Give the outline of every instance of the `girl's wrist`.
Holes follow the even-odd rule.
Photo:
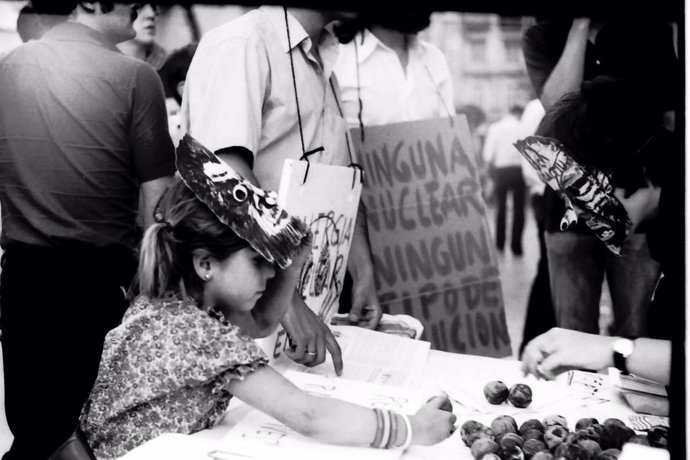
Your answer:
[[[409,417],[403,414],[392,411],[375,408],[373,410],[376,420],[376,430],[373,440],[369,446],[380,449],[400,449],[404,450],[408,448],[412,441],[412,434],[413,432],[411,422]]]

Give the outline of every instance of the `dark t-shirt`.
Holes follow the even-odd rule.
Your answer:
[[[5,248],[16,243],[55,247],[76,243],[84,243],[98,247],[117,245],[129,247],[135,246],[137,202],[140,184],[175,173],[174,148],[168,132],[167,117],[161,80],[151,66],[122,54],[96,31],[78,23],[68,22],[53,28],[40,39],[20,46],[0,61],[0,193],[3,229],[0,241]]]
[[[654,94],[654,98],[661,101],[664,109],[671,110],[676,108],[681,87],[679,63],[675,55],[672,26],[651,20],[642,21],[634,18],[627,18],[619,22],[611,22],[602,27],[596,38],[596,43],[589,42],[586,49],[583,80],[589,80],[599,75],[608,75],[620,77],[637,84],[641,88]],[[541,97],[546,81],[556,65],[564,49],[571,24],[571,20],[546,20],[538,23],[528,29],[523,36],[523,49],[528,75],[539,97]],[[564,212],[563,202],[555,192],[547,187],[544,196],[545,230],[551,232],[560,231],[560,221]],[[571,229],[578,232],[589,232],[585,224],[580,222]],[[544,134],[538,130],[536,134]]]

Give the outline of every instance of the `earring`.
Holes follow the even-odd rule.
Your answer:
[[[204,276],[205,280],[209,280],[211,279],[211,275],[210,273],[206,273]]]

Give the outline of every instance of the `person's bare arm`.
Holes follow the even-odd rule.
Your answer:
[[[142,214],[144,230],[154,223],[153,215],[155,207],[160,197],[167,188],[172,182],[174,176],[165,176],[142,183],[140,187],[140,200],[141,198],[140,210]]]
[[[569,32],[564,50],[556,65],[547,79],[540,97],[540,99],[546,111],[564,95],[571,92],[578,91],[583,80],[585,63],[585,57],[590,29],[590,20],[587,18],[576,18],[573,22]]]
[[[230,313],[230,321],[241,328],[254,338],[265,337],[271,334],[282,320],[291,303],[296,292],[294,287],[297,286],[301,269],[307,257],[311,256],[311,236],[307,236],[302,242],[301,250],[293,256],[293,263],[284,269],[277,269],[275,277],[267,284],[265,292],[257,302],[256,306],[250,311],[240,311]]]
[[[617,337],[604,336],[559,328],[552,328],[547,332],[538,336],[528,343],[522,355],[522,367],[523,371],[545,379],[552,379],[561,373],[574,369],[601,370],[614,365],[612,346]],[[637,338],[635,342],[634,352],[627,358],[626,364],[630,373],[666,384],[670,383],[671,343],[667,341],[644,338]]]
[[[251,318],[246,316],[237,320],[242,322],[242,327],[261,335],[273,330],[277,324],[275,319],[279,319],[290,339],[294,349],[288,352],[288,356],[295,361],[306,366],[314,366],[324,362],[327,350],[331,355],[334,363],[335,371],[339,376],[342,372],[342,360],[341,351],[331,331],[309,308],[304,302],[297,291],[297,280],[289,276],[277,276],[269,284],[270,292],[279,292],[279,294],[268,296],[263,296],[251,311]],[[233,168],[236,172],[255,185],[260,186],[258,181],[251,168],[252,154],[246,148],[234,147],[220,150],[215,153]],[[298,272],[299,267],[293,267]]]
[[[280,374],[267,365],[247,375],[243,380],[235,380],[230,383],[229,390],[232,394],[251,406],[275,418],[301,434],[328,443],[346,445],[369,446],[374,439],[377,423],[374,410],[337,399],[311,395],[301,390]],[[439,408],[448,402],[446,397],[434,397],[410,418],[412,429],[412,444],[428,445],[440,442],[451,434],[457,416]],[[396,438],[401,441],[406,435],[406,429],[398,425],[399,434]]]
[[[382,309],[377,296],[374,275],[374,267],[366,223],[366,214],[363,202],[360,201],[348,261],[348,269],[353,279],[352,294],[352,305],[348,316],[351,322],[370,329],[376,328],[382,316]]]

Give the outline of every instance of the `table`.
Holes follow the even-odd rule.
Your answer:
[[[630,426],[629,417],[637,415],[625,402],[616,387],[612,385],[608,375],[577,371],[560,376],[557,380],[549,382],[522,375],[519,362],[511,359],[497,359],[431,350],[425,363],[421,387],[424,392],[430,395],[445,392],[450,398],[460,427],[465,421],[473,419],[488,425],[499,415],[512,415],[519,424],[530,418],[543,419],[547,415],[559,414],[566,418],[571,428],[582,417],[595,417],[601,422],[608,418],[618,418]],[[473,460],[469,449],[462,443],[459,429],[451,437],[434,446],[412,446],[402,456],[402,460]],[[490,380],[501,380],[509,386],[515,383],[527,383],[534,391],[533,401],[527,408],[519,409],[509,404],[491,405],[483,398],[483,385]],[[204,443],[220,441],[228,431],[253,409],[238,400],[231,404],[223,421],[215,427],[183,438],[193,438],[199,450],[206,449],[200,458],[209,459],[205,454],[208,450]],[[196,447],[189,447],[190,451],[182,456],[185,446],[175,447],[171,437],[165,442],[153,440],[126,455],[122,460],[175,460],[170,450],[177,452],[186,460],[196,460],[191,453]],[[163,444],[167,444],[162,454]]]

